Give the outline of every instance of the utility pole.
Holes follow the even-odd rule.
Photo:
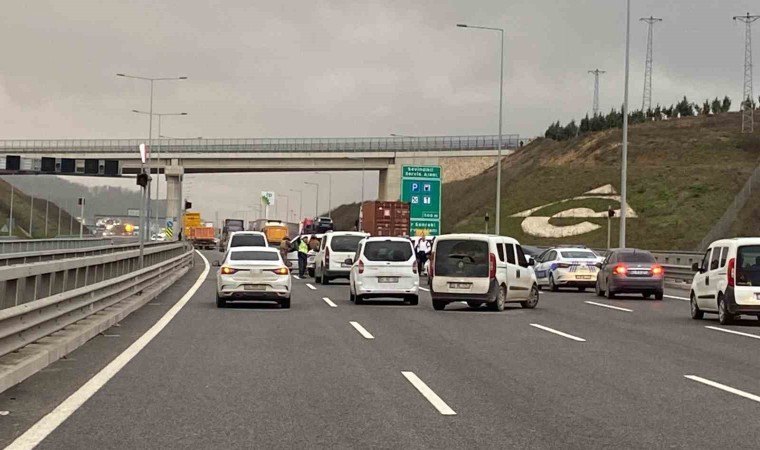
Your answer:
[[[46,210],[45,217],[45,232],[44,237],[47,238],[48,236],[48,223],[49,203],[49,195],[48,198],[46,200],[46,207],[45,212]]]
[[[599,75],[607,72],[598,69],[590,70],[587,72],[595,75],[594,93],[593,104],[593,115],[595,116],[599,114]]]
[[[753,73],[752,64],[751,26],[752,22],[760,19],[760,15],[751,15],[747,12],[746,16],[733,16],[734,20],[744,22],[746,27],[745,32],[745,51],[744,78],[743,97],[741,105],[742,115],[742,133],[752,133],[754,128],[753,95],[753,86],[752,77]]]
[[[627,0],[626,5],[626,34],[625,57],[625,72],[623,114],[623,135],[621,165],[621,212],[619,234],[619,244],[620,248],[626,248],[626,220],[628,204],[627,203],[627,175],[628,141],[629,92],[630,58],[630,30],[631,0]]]
[[[58,213],[57,232],[56,237],[60,237],[61,233],[61,222],[62,210],[60,206],[60,204],[55,205],[58,207]]]
[[[9,225],[8,236],[12,236],[13,234],[13,229],[14,225],[13,214],[14,192],[15,188],[11,183],[11,197],[10,201],[9,218]]]
[[[648,26],[647,53],[645,67],[645,75],[642,108],[642,112],[646,113],[651,108],[652,92],[652,80],[653,58],[653,27],[655,23],[664,21],[662,19],[651,16],[648,18],[641,18],[640,21],[646,22]]]
[[[30,196],[30,211],[29,232],[29,238],[33,238],[33,225],[34,205],[33,207],[34,201],[34,196]]]
[[[80,212],[80,224],[79,235],[79,239],[83,239],[84,215],[85,198],[81,197],[79,198]]]

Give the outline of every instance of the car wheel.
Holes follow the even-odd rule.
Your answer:
[[[641,294],[644,299],[650,299],[652,297],[652,293],[647,292],[645,292]]]
[[[549,277],[549,287],[552,292],[557,292],[559,288],[558,287],[555,283],[553,276],[553,274],[550,274]]]
[[[472,308],[476,309],[481,307],[482,305],[482,303],[481,302],[469,301],[467,303],[470,308]]]
[[[218,308],[222,308],[226,307],[226,300],[220,297],[218,293],[216,295],[216,305]]]
[[[664,297],[664,293],[663,291],[659,291],[655,293],[655,300],[662,301]]]
[[[446,305],[446,302],[441,301],[433,299],[432,302],[434,310],[439,311],[444,310]]]
[[[493,311],[499,312],[504,310],[504,306],[506,301],[506,290],[504,286],[500,286],[497,296],[496,301],[488,304],[489,308]]]
[[[527,300],[520,303],[522,308],[530,309],[534,309],[537,305],[539,300],[539,294],[538,289],[535,284],[531,289],[529,296]]]
[[[283,309],[289,309],[290,307],[290,297],[284,299],[281,299],[279,302],[280,307]]]
[[[615,298],[615,294],[612,289],[610,285],[609,287],[609,281],[608,284],[606,293],[606,297],[609,299],[613,299]]]
[[[354,297],[354,303],[358,305],[363,304],[364,299],[363,298],[361,295],[355,294]]]
[[[735,316],[729,312],[725,304],[724,298],[722,294],[720,294],[718,300],[719,322],[722,325],[729,325],[733,323]]]
[[[329,279],[323,272],[320,278],[320,284],[325,285],[329,284]]]
[[[601,289],[600,285],[599,280],[596,281],[595,290],[595,294],[599,297],[603,297],[605,293]]]
[[[586,288],[587,287],[580,287],[579,286],[578,291],[582,293],[583,292],[585,292]]]
[[[406,299],[409,304],[413,306],[416,305],[418,305],[419,301],[419,296],[417,295],[414,295],[410,296]]]
[[[315,273],[314,269],[308,269],[307,272],[309,277],[313,278],[315,277]]]
[[[695,320],[699,320],[703,319],[704,315],[704,312],[700,310],[697,304],[695,295],[692,292],[690,299],[690,304],[691,318]]]
[[[349,290],[349,301],[351,302],[355,302],[355,295],[351,289],[350,287]]]

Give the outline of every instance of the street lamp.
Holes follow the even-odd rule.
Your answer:
[[[328,217],[332,218],[331,217],[331,207],[332,187],[332,177],[331,173],[324,173],[316,172],[322,174],[329,176],[328,177]]]
[[[500,58],[500,72],[499,95],[499,127],[498,150],[496,191],[495,232],[496,236],[500,234],[501,200],[501,172],[502,150],[502,128],[503,106],[503,86],[504,64],[504,29],[491,27],[475,26],[464,24],[457,24],[457,27],[477,29],[481,30],[498,31],[501,37]]]
[[[299,214],[298,221],[302,220],[303,219],[302,212],[302,203],[303,195],[302,197],[303,192],[302,190],[288,189],[292,192],[296,192],[299,193]]]
[[[308,185],[312,185],[316,187],[316,203],[315,208],[316,212],[315,214],[315,218],[319,216],[319,185],[318,183],[310,182],[304,182],[304,184]]]
[[[621,176],[621,210],[619,236],[619,248],[626,248],[626,226],[627,204],[627,164],[628,142],[628,112],[629,80],[630,26],[631,0],[627,0],[626,33],[625,72],[624,103],[623,106],[623,136],[622,153]]]
[[[359,214],[359,231],[363,231],[363,206],[365,199],[365,157],[364,156],[360,157],[347,157],[351,160],[356,160],[361,159],[362,163],[361,192],[361,200]]]
[[[157,206],[156,205],[155,220],[158,225],[159,223],[159,209],[158,203],[160,199],[160,170],[161,130],[161,119],[165,116],[187,116],[188,114],[184,112],[179,113],[153,113],[152,115],[158,117],[158,132],[159,138],[156,155],[157,162],[156,193],[155,199]],[[149,115],[152,113],[133,109],[132,112],[139,114]]]

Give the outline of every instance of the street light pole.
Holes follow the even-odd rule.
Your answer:
[[[316,187],[315,211],[315,217],[316,219],[319,215],[319,185],[318,183],[310,182],[304,182],[304,184],[308,185],[312,185]]]
[[[623,134],[622,153],[621,176],[621,209],[619,239],[619,248],[626,248],[626,227],[627,205],[627,165],[628,143],[628,109],[629,87],[629,64],[630,42],[630,24],[631,4],[630,0],[627,0],[626,33],[625,68],[624,102],[623,107]]]
[[[457,27],[479,29],[483,30],[496,31],[500,32],[501,43],[500,48],[500,72],[499,95],[499,134],[497,146],[498,151],[496,191],[495,232],[496,236],[500,234],[501,203],[501,189],[502,191],[501,181],[502,143],[503,99],[504,55],[504,29],[492,27],[474,26],[463,24],[457,24]]]

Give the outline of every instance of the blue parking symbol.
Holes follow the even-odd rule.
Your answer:
[[[419,192],[420,190],[419,183],[412,183],[411,187],[413,192]]]

